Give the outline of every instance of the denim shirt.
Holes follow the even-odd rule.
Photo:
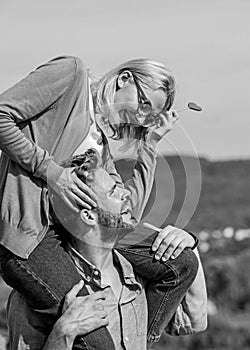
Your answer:
[[[107,285],[102,285],[101,272],[97,269],[73,249],[69,246],[69,252],[79,272],[82,276],[90,294],[99,290],[105,290],[106,297],[105,304],[105,309],[108,314],[109,324],[108,329],[112,337],[117,350],[147,350],[147,304],[144,286],[140,277],[134,275],[133,269],[130,263],[120,254],[114,250],[114,261],[116,261],[116,265],[121,274],[122,289],[119,302],[115,297],[111,287]],[[49,316],[39,314],[36,310],[30,308],[28,304],[19,292],[13,291],[9,298],[7,309],[7,315],[11,344],[11,348],[19,350],[41,349],[46,341],[50,331],[51,327],[48,320]]]
[[[120,350],[142,350],[146,349],[147,337],[147,302],[142,278],[134,274],[131,264],[119,252],[114,249],[113,252],[113,257],[117,270],[120,271],[122,278],[122,288],[119,300],[117,300],[112,289],[109,285],[105,285],[102,280],[102,272],[90,263],[71,246],[68,243],[68,252],[77,268],[79,273],[85,282],[87,289],[90,294],[100,290],[105,290],[106,299],[104,305],[105,309],[108,314],[109,325],[107,327],[111,335],[115,345],[115,349]]]
[[[24,297],[18,292],[13,290],[9,298],[7,306],[7,317],[9,332],[11,342],[11,348],[19,350],[40,349],[46,341],[52,327],[49,313],[40,314],[39,311],[30,308]],[[124,283],[123,300],[121,307],[124,316],[123,321],[123,336],[125,349],[134,350],[143,350],[146,339],[147,325],[145,325],[147,318],[147,305],[145,305],[145,297],[143,284],[140,278],[134,275],[132,267],[128,261],[122,256],[117,254],[117,258],[120,263]],[[169,334],[173,336],[187,335],[197,333],[205,330],[207,326],[207,298],[206,285],[202,265],[199,257],[197,251],[196,252],[199,262],[199,266],[197,276],[165,330]],[[100,272],[75,251],[71,250],[69,252],[78,270],[87,284],[92,283],[97,288],[101,289],[100,280]],[[112,308],[110,302],[110,311],[114,311]]]
[[[58,57],[39,67],[18,83],[0,95],[0,148],[1,152],[0,165],[1,172],[0,183],[0,243],[17,255],[23,258],[27,258],[44,236],[48,228],[49,218],[49,199],[47,182],[49,178],[56,181],[63,170],[58,164],[72,155],[86,137],[90,127],[90,118],[88,110],[88,71],[79,58],[75,57]],[[150,194],[156,165],[155,141],[152,137],[138,152],[138,158],[132,177],[128,182],[126,186],[131,192],[132,207],[134,211],[133,215],[139,220]],[[104,140],[106,152],[105,168],[120,186],[123,186],[121,179],[117,173],[109,149],[107,140]]]

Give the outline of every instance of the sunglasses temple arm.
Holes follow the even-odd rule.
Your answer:
[[[183,111],[188,110],[188,108],[184,108],[186,109],[182,109],[175,112],[179,113]]]

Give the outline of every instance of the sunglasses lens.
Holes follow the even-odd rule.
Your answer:
[[[154,119],[156,118],[151,115],[145,115],[139,114],[136,116],[139,123],[141,125],[145,127],[149,127],[155,125],[156,120]]]
[[[153,117],[148,116],[150,117],[145,118],[145,120],[143,124],[144,127],[151,127],[151,126],[155,125],[155,118]]]
[[[145,116],[150,114],[152,111],[152,107],[150,103],[144,103],[138,106],[138,113]]]

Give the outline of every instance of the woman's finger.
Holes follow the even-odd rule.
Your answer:
[[[96,204],[93,202],[92,201],[90,205],[90,201],[88,201],[89,196],[88,198],[87,196],[82,199],[78,196],[79,192],[76,195],[73,191],[69,194],[71,203],[74,203],[75,206],[90,210],[94,207],[96,207]],[[77,193],[77,190],[76,191]]]
[[[166,246],[171,243],[172,240],[175,239],[178,234],[180,230],[170,225],[169,225],[164,228],[160,230],[154,241],[152,245],[152,251],[157,252],[160,246],[163,242],[164,240],[164,245]]]
[[[73,185],[72,185],[70,190],[69,192],[75,193],[78,197],[84,201],[88,202],[91,206],[96,206],[96,201],[93,200],[91,196],[89,196],[89,194],[85,192],[81,189],[75,184]]]
[[[79,209],[77,205],[76,204],[76,200],[75,198],[70,198],[70,199],[66,196],[65,195],[66,194],[61,195],[60,197],[71,210],[76,213],[79,212]],[[71,193],[70,196],[72,197],[73,195],[73,193]]]
[[[169,240],[163,240],[163,241],[160,247],[157,252],[157,260],[163,259],[161,260],[166,261],[170,258],[170,257],[178,245],[179,244],[178,239],[179,238],[173,238],[169,243]]]
[[[158,249],[156,253],[156,259],[160,259],[164,257],[163,261],[165,261],[169,259],[178,246],[185,238],[185,236],[183,236],[183,231],[174,227],[170,226],[169,225],[167,236],[166,234],[163,240],[162,240]]]
[[[156,237],[152,245],[152,251],[156,252],[159,248],[161,243],[166,237],[173,228],[171,228],[173,227],[169,225],[167,226],[160,231]]]
[[[174,256],[175,253],[178,248],[179,246],[180,248],[180,240],[177,238],[173,240],[171,244],[165,252],[162,258],[163,263],[169,259],[173,259],[179,255],[182,251],[184,248],[183,249],[181,248],[179,252],[178,252],[176,256]]]
[[[179,115],[177,111],[173,110],[172,111],[173,123],[174,123],[179,119]]]
[[[178,246],[173,253],[170,258],[172,259],[176,259],[183,251],[187,246],[185,243],[185,241],[182,241]]]
[[[76,177],[74,180],[75,183],[80,190],[86,195],[90,198],[93,203],[96,203],[98,199],[96,194],[93,190],[77,177],[77,174]]]

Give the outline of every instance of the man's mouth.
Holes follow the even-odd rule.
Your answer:
[[[132,212],[133,211],[129,208],[127,208],[120,213],[122,217],[123,221],[123,222],[127,223],[126,222],[133,225],[134,226],[137,224],[137,220],[133,217]]]
[[[124,210],[121,212],[121,215],[132,214],[131,210],[128,208]]]

